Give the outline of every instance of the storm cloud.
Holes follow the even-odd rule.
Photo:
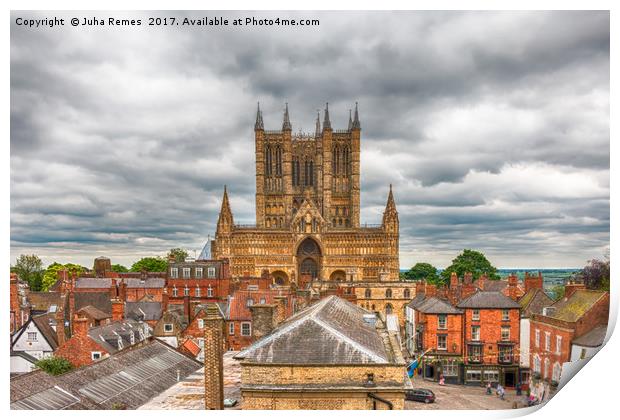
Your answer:
[[[350,108],[358,101],[362,126],[362,222],[379,223],[390,182],[393,186],[401,223],[401,267],[425,260],[443,268],[464,248],[482,249],[500,267],[580,267],[590,258],[601,256],[609,245],[609,12],[302,12],[296,13],[260,12],[56,13],[63,17],[126,17],[142,19],[142,27],[82,27],[30,28],[11,26],[11,259],[23,253],[38,253],[46,262],[69,261],[90,265],[94,256],[107,255],[126,265],[145,255],[162,255],[173,246],[199,251],[214,230],[224,185],[228,186],[236,223],[253,223],[255,190],[253,128],[257,100],[261,103],[266,129],[281,129],[284,102],[288,102],[294,131],[313,131],[316,112],[328,103],[333,128],[346,128]],[[320,19],[320,27],[149,27],[147,16],[171,17],[227,16],[229,20],[246,16]],[[11,17],[46,17],[51,13],[13,12]]]

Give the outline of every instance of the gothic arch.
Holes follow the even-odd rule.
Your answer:
[[[319,278],[321,273],[321,262],[323,253],[319,244],[313,237],[305,237],[299,244],[296,251],[298,270],[300,276],[309,275],[311,279]]]
[[[278,270],[273,272],[272,275],[275,284],[282,286],[288,285],[289,283],[288,275],[283,271]]]
[[[346,281],[346,272],[343,270],[336,270],[332,272],[330,276],[330,281],[339,282],[340,282]]]

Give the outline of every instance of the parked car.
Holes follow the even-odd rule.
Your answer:
[[[417,401],[427,403],[431,403],[435,402],[435,394],[431,390],[422,388],[418,388],[406,391],[406,400]]]

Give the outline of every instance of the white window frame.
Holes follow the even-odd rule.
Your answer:
[[[188,286],[186,285],[184,288],[184,296],[189,296],[190,294],[190,290]]]
[[[99,351],[91,351],[91,360],[96,361],[96,360],[100,360],[102,357],[102,353]]]
[[[545,332],[545,350],[549,352],[551,349],[551,333],[549,332]]]
[[[251,336],[252,330],[251,322],[242,322],[241,325],[241,335],[244,336]],[[244,327],[247,327],[247,334],[244,334]]]
[[[446,330],[447,328],[447,318],[448,318],[447,314],[439,314],[438,317],[438,329],[442,330]]]
[[[506,309],[503,309],[502,312],[502,321],[509,321],[510,319],[510,310]]]
[[[535,373],[541,373],[541,359],[539,355],[538,354],[534,354],[533,359],[533,369]]]
[[[198,318],[198,327],[201,329],[205,328],[204,327],[204,319],[200,318],[199,320]]]
[[[562,367],[560,363],[559,362],[555,362],[553,366],[552,373],[552,380],[559,382],[560,380]]]
[[[213,289],[209,284],[207,291],[207,297],[213,297]]]
[[[500,335],[502,341],[509,341],[510,339],[511,332],[510,330],[510,326],[501,326]],[[508,332],[507,333],[507,334],[504,333]]]
[[[38,342],[38,335],[36,331],[32,331],[27,333],[27,340],[33,342]]]
[[[229,335],[233,335],[235,334],[235,330],[234,326],[235,328],[234,322],[230,322],[229,325]]]
[[[216,271],[215,267],[208,267],[207,270],[207,277],[210,278],[215,278],[216,276]]]
[[[183,277],[184,279],[188,279],[191,278],[191,268],[189,267],[183,267]]]
[[[562,344],[562,336],[558,335],[556,335],[556,354],[561,354]]]
[[[199,286],[198,285],[195,289],[195,297],[201,297],[201,290]]]
[[[474,341],[480,341],[481,337],[481,327],[476,325],[471,327],[471,340]],[[474,334],[474,331],[476,331],[476,334]]]
[[[447,334],[437,334],[437,350],[447,350],[448,346],[448,339]],[[442,337],[445,341],[443,346],[440,345],[440,337]]]
[[[178,268],[176,267],[172,267],[171,270],[171,275],[170,273],[171,278],[178,278]]]
[[[535,331],[535,346],[536,348],[540,348],[540,331],[541,330],[537,329]]]
[[[195,278],[202,278],[203,276],[203,268],[201,267],[196,267],[195,270]]]
[[[254,305],[254,301],[251,297],[246,300],[246,306],[249,307],[253,305]]]
[[[174,286],[172,292],[173,297],[178,297],[178,290],[176,286]]]
[[[478,309],[473,309],[472,312],[472,320],[475,321],[480,321],[480,310]]]
[[[174,325],[171,323],[165,323],[164,326],[164,332],[169,333],[174,331]]]

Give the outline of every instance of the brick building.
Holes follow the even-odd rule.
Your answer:
[[[14,273],[10,273],[10,332],[11,334],[20,329],[23,324],[27,322],[30,316],[30,307],[27,300],[26,293],[27,286],[19,280],[18,276]]]
[[[204,303],[213,302],[224,299],[231,293],[231,281],[229,269],[229,265],[227,260],[205,260],[189,261],[182,262],[170,262],[166,276],[167,284],[167,290],[170,303],[181,303],[184,297],[189,295],[192,300],[197,300]]]
[[[336,296],[329,296],[298,313],[278,326],[268,334],[234,357],[241,360],[243,409],[402,409],[404,405],[405,378],[404,371],[406,364],[394,334],[387,331],[383,318],[375,315]]]
[[[565,297],[546,309],[543,314],[532,314],[530,324],[530,366],[534,381],[541,379],[547,382],[559,383],[562,369],[562,364],[571,360],[571,350],[574,342],[579,343],[579,339],[596,328],[600,328],[607,325],[609,316],[609,292],[593,290],[585,290],[584,284],[566,284]]]

